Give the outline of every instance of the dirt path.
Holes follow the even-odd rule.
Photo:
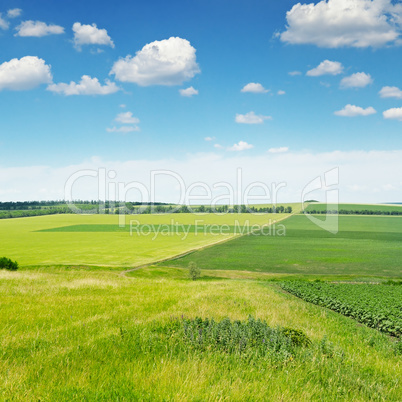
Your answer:
[[[250,233],[244,233],[246,234],[235,235],[230,237],[226,239],[222,239],[212,243],[194,248],[183,253],[178,254],[173,256],[143,264],[138,266],[119,273],[120,276],[126,276],[126,274],[141,269],[157,264],[168,261],[172,261],[183,257],[198,251],[206,249],[210,247],[213,247],[219,244],[231,241],[247,235]],[[287,219],[294,215],[300,213],[297,211],[283,217],[268,224],[263,225],[262,227],[266,227],[272,224],[277,224],[277,223]]]

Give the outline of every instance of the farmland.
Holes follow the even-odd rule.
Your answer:
[[[388,335],[399,335],[401,287],[379,284],[401,278],[400,262],[402,233],[402,217],[339,216],[339,233],[332,234],[317,226],[304,215],[272,214],[161,214],[128,216],[120,227],[116,215],[59,215],[0,220],[0,253],[21,263],[18,271],[0,270],[0,393],[5,400],[216,400],[320,400],[350,399],[359,400],[400,400],[401,343]],[[201,279],[188,280],[187,267],[191,261],[201,268]],[[248,235],[253,225],[266,225],[273,224]],[[239,226],[248,228],[243,237],[234,230]],[[156,263],[161,260],[188,252],[185,256]]]
[[[402,286],[358,284],[337,283],[333,284],[329,283],[303,282],[288,281],[281,285],[283,289],[309,302],[322,306],[327,307],[344,315],[349,316],[373,328],[376,328],[386,333],[397,336],[402,335]]]
[[[71,214],[0,220],[0,233],[5,233],[0,244],[0,255],[6,255],[10,258],[15,259],[22,265],[93,265],[119,267],[134,266],[174,256],[198,247],[202,247],[235,236],[233,229],[236,225],[247,228],[251,226],[268,224],[270,220],[288,216],[287,214],[274,215],[270,214],[229,214],[225,215],[205,214],[200,215],[186,214],[128,215],[124,218],[123,227],[119,227],[119,217],[115,215],[75,215]],[[221,234],[220,227],[224,225],[224,229]],[[155,234],[155,229],[162,229]],[[198,226],[197,233],[193,227]]]
[[[185,267],[193,260],[203,269],[216,270],[241,270],[282,274],[346,275],[396,277],[401,275],[400,257],[402,253],[402,217],[339,216],[339,233],[334,234],[330,233],[316,225],[303,215],[295,215],[282,222],[286,229],[286,236],[268,235],[257,235],[245,236],[227,243],[193,253],[181,258],[163,263],[164,266]],[[333,221],[338,218],[331,216],[326,218]]]

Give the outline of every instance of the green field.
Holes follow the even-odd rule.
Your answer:
[[[394,342],[376,330],[356,325],[355,321],[282,292],[276,286],[264,281],[243,281],[227,279],[202,279],[196,282],[168,277],[124,277],[112,272],[92,271],[67,271],[49,267],[40,271],[0,272],[1,315],[0,320],[0,392],[2,400],[269,400],[399,400],[402,390],[400,356],[395,354]],[[301,330],[311,339],[312,345],[293,354],[278,352],[268,359],[250,355],[238,356],[215,350],[201,350],[183,347],[183,341],[167,329],[172,318],[182,316],[190,318],[198,316],[219,320],[226,318],[246,320],[249,315],[266,320],[271,327],[289,327]]]
[[[201,247],[230,238],[235,235],[226,226],[233,227],[238,223],[241,228],[267,224],[273,219],[279,219],[289,215],[283,214],[228,214],[224,215],[206,214],[195,215],[191,214],[163,214],[159,215],[126,215],[124,228],[119,228],[119,217],[115,215],[58,215],[0,220],[0,231],[2,238],[0,245],[0,254],[16,260],[22,265],[90,265],[120,267],[131,267],[174,256],[196,248]],[[161,231],[156,235],[147,225],[161,226]],[[180,229],[180,225],[185,225],[184,230],[190,228],[188,236]],[[197,226],[200,230],[195,233],[193,226]],[[225,225],[225,229],[220,234],[220,227]],[[130,236],[130,220],[133,230]],[[136,232],[137,222],[140,226]],[[177,222],[179,229],[175,229]],[[205,230],[206,225],[211,225]]]
[[[21,267],[16,273],[0,269],[0,400],[190,400],[304,400],[382,400],[399,401],[402,394],[402,343],[377,330],[361,324],[350,300],[369,305],[395,327],[399,325],[400,286],[370,285],[401,277],[402,233],[402,218],[378,216],[339,216],[339,233],[334,235],[318,227],[303,215],[232,214],[222,215],[161,214],[128,216],[122,228],[116,215],[62,215],[0,220],[0,254],[18,261]],[[349,317],[327,309],[335,305],[315,305],[286,292],[289,279],[304,279],[302,283],[324,292],[311,294],[311,298],[330,296],[329,289],[345,286],[346,292],[337,292],[339,299],[330,302],[345,304],[339,311]],[[195,281],[188,280],[187,267],[193,260],[202,270],[201,278]],[[267,225],[275,220],[275,224],[263,228],[265,236],[256,229],[249,235],[234,234],[236,228],[252,230],[253,225]],[[289,334],[306,337],[311,341],[299,346],[293,344]],[[324,282],[307,283],[306,279],[313,280],[353,282],[339,285]],[[186,256],[159,263],[155,262],[189,252]],[[236,333],[230,328],[244,328]],[[389,304],[396,305],[388,312]]]
[[[286,236],[249,235],[214,247],[195,252],[184,257],[163,263],[163,265],[177,267],[187,267],[190,261],[194,261],[200,267],[204,269],[231,270],[242,270],[283,274],[355,275],[401,277],[402,233],[402,217],[339,216],[339,233],[332,234],[318,227],[304,216],[300,215],[295,215],[282,222],[286,228]],[[332,216],[327,219],[338,219]]]
[[[369,326],[398,337],[402,335],[402,286],[398,285],[382,284],[374,285],[370,284],[326,283],[299,281],[287,281],[281,285],[283,289],[305,300],[322,306],[327,307],[344,315],[352,317],[361,322]]]

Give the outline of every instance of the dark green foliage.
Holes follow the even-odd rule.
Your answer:
[[[16,271],[18,268],[19,267],[17,262],[5,257],[1,257],[0,260],[0,269],[6,269],[12,271]]]
[[[297,347],[308,346],[312,343],[302,331],[289,328],[272,328],[264,321],[249,316],[248,321],[231,321],[228,317],[219,322],[212,319],[203,319],[198,317],[194,319],[183,319],[178,321],[179,325],[177,330],[184,342],[192,348],[199,350],[219,350],[229,354],[234,354],[239,355],[252,353],[256,356],[261,357],[276,353],[281,353],[291,356]]]
[[[394,286],[367,284],[334,284],[322,282],[289,281],[281,284],[283,289],[307,301],[330,309],[338,312],[346,316],[351,317],[368,326],[394,336],[401,336],[402,332],[402,288],[399,286]]]

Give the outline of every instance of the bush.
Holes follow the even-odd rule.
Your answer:
[[[188,267],[189,273],[189,277],[193,280],[195,281],[197,279],[201,276],[201,269],[197,267],[196,263],[194,262],[190,262]]]
[[[252,354],[255,357],[261,357],[278,354],[286,357],[286,360],[295,353],[297,348],[310,346],[311,342],[309,339],[302,331],[289,328],[272,328],[264,321],[249,316],[248,320],[244,321],[231,321],[228,317],[219,322],[212,319],[203,319],[198,317],[194,319],[189,319],[183,318],[174,322],[175,325],[174,330],[178,335],[190,348],[203,351],[210,350],[218,350],[228,354],[243,355],[248,355]]]
[[[19,267],[17,262],[15,260],[14,262],[10,259],[5,257],[1,257],[0,260],[0,269],[5,269],[13,271],[16,271],[18,268]]]

